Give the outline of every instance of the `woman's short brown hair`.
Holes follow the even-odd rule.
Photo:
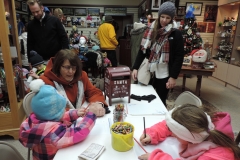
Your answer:
[[[63,49],[59,51],[55,56],[53,63],[52,71],[58,76],[62,75],[60,73],[61,66],[63,65],[63,64],[65,60],[69,60],[69,62],[71,65],[72,66],[76,66],[76,71],[74,75],[74,79],[80,77],[82,73],[82,63],[78,56],[75,53],[68,49]]]

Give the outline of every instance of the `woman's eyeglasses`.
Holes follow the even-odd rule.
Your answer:
[[[60,66],[62,67],[66,70],[70,71],[68,70],[72,69],[72,71],[76,71],[76,66]]]

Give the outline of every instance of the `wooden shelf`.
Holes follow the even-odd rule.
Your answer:
[[[5,1],[0,1],[0,19],[4,20],[0,23],[0,29],[2,32],[2,34],[0,34],[0,38],[2,51],[3,53],[7,53],[2,55],[3,59],[5,74],[6,74],[6,83],[9,101],[9,103],[11,111],[9,112],[0,113],[0,135],[9,135],[14,137],[14,139],[18,139],[19,137],[19,128],[21,124],[26,117],[22,104],[23,101],[21,98],[19,103],[18,100],[14,78],[13,71],[13,64],[12,66],[14,59],[20,66],[22,65],[20,49],[19,41],[18,41],[16,13],[15,6],[15,0],[9,0]],[[4,10],[9,11],[10,15],[10,22],[12,26],[11,32],[13,41],[13,45],[16,46],[17,52],[17,58],[12,58],[10,53],[10,44],[8,40],[9,39],[8,30],[8,22],[4,19],[6,19]],[[24,86],[23,88],[22,80],[19,84],[19,90],[20,91],[24,91]],[[25,93],[21,96],[19,91],[20,98],[21,97],[22,99]],[[22,78],[22,75],[20,75],[20,78]]]
[[[224,37],[220,36],[215,36],[218,38],[233,38],[235,36],[233,35]]]
[[[240,41],[240,22],[238,19],[236,26],[218,26],[218,23],[216,23],[216,27],[213,45],[212,55],[216,56],[219,50],[215,49],[219,44],[220,41],[225,38],[226,39],[232,43],[232,47],[231,51],[227,52],[226,56],[231,56],[229,57],[229,61],[228,63],[221,61],[218,60],[218,57],[215,57],[214,62],[216,63],[217,67],[213,75],[213,77],[217,78],[225,83],[225,85],[230,84],[235,87],[240,88],[240,78],[239,80],[240,74],[240,69],[239,65],[237,66],[232,65],[232,64],[240,61],[240,53],[238,49],[237,51],[237,47],[239,47]],[[225,4],[227,5],[222,5],[218,7],[218,13],[217,17],[216,22],[221,22],[224,18],[224,16],[233,17],[236,19],[238,17],[239,20],[240,16],[240,4],[230,5]],[[232,34],[234,34],[230,37],[219,37],[219,31],[223,31],[228,29],[232,29]]]
[[[221,28],[228,27],[230,28],[234,26],[217,26],[219,27],[223,27]]]

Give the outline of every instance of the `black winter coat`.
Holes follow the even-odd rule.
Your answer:
[[[42,56],[44,60],[48,60],[52,57],[54,57],[57,52],[62,49],[67,49],[69,48],[69,44],[68,40],[67,35],[60,20],[56,17],[45,14],[45,16],[41,23],[39,20],[35,19],[30,22],[29,21],[28,28],[27,49],[27,53],[28,57],[31,50],[35,50],[38,54]]]
[[[184,46],[182,34],[179,30],[176,29],[170,34],[168,38],[170,47],[169,60],[168,66],[169,68],[169,77],[175,78],[176,80],[180,72],[182,66],[184,55]],[[140,48],[134,64],[132,68],[138,70],[141,64],[145,57],[148,58],[151,51],[148,49],[146,50],[146,54],[144,54],[142,50]]]

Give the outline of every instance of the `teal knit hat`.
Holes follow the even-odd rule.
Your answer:
[[[67,102],[66,98],[59,94],[58,92],[53,86],[47,85],[46,86],[42,79],[35,79],[37,80],[33,80],[30,84],[30,89],[34,92],[36,93],[32,99],[31,104],[32,110],[33,112],[39,120],[58,121],[62,118],[65,111],[65,109]]]

